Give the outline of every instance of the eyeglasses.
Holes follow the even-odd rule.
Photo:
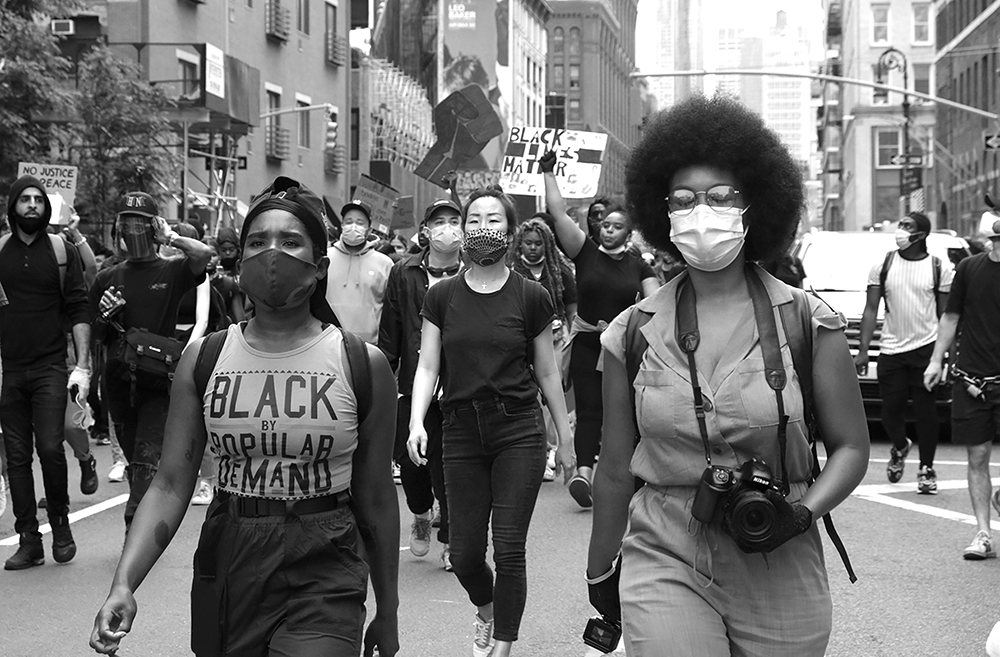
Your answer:
[[[711,208],[718,211],[735,207],[740,192],[730,185],[717,185],[705,191],[695,191],[681,188],[674,191],[666,198],[669,212],[681,215],[690,214],[698,204],[700,200]]]

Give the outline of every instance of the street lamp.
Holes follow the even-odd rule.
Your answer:
[[[910,113],[910,105],[908,92],[908,63],[904,53],[893,47],[889,47],[880,56],[877,63],[877,80],[878,84],[884,84],[884,79],[888,71],[895,69],[901,71],[903,76],[903,99],[902,103],[903,123],[903,141],[900,189],[901,194],[904,198],[904,213],[910,210],[909,204],[910,182],[908,174],[910,166],[909,137]]]

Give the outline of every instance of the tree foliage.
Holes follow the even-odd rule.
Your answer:
[[[78,2],[51,0],[0,0],[0,146],[0,189],[5,191],[16,176],[18,161],[51,161],[50,152],[59,146],[66,135],[60,124],[46,119],[66,111],[71,102],[70,88],[61,81],[66,80],[71,65],[60,53],[57,36],[52,35],[44,16],[60,15],[78,8]]]
[[[89,53],[80,64],[80,92],[76,98],[76,112],[81,123],[77,126],[79,179],[76,202],[95,224],[108,225],[114,216],[118,199],[127,191],[144,191],[156,197],[163,197],[165,188],[170,188],[175,176],[175,159],[168,147],[171,142],[170,127],[163,114],[171,102],[164,94],[143,79],[141,70],[136,63],[122,58],[106,47],[98,46]]]

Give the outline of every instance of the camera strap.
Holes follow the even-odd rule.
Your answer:
[[[773,308],[765,287],[751,264],[747,265],[747,280],[765,366],[765,377],[769,386],[775,391],[779,419],[778,428],[778,437],[781,466],[781,483],[783,494],[788,495],[789,486],[786,462],[787,429],[788,417],[784,410],[782,391],[787,383],[787,379],[781,354]],[[676,328],[678,344],[687,355],[695,412],[703,443],[707,463],[711,468],[711,457],[704,405],[704,398],[699,383],[695,358],[695,353],[700,343],[700,334],[697,323],[696,296],[693,286],[688,278],[681,285],[678,291]]]

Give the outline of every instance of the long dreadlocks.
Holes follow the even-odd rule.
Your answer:
[[[516,264],[520,268],[525,267],[521,260],[523,239],[526,233],[535,232],[539,234],[543,243],[544,251],[543,267],[546,273],[545,285],[551,296],[556,309],[557,316],[562,320],[566,320],[566,311],[563,299],[564,291],[562,268],[566,267],[564,261],[565,257],[557,247],[553,233],[543,219],[537,216],[521,224],[515,233],[511,247],[508,251],[508,265],[514,268]]]

